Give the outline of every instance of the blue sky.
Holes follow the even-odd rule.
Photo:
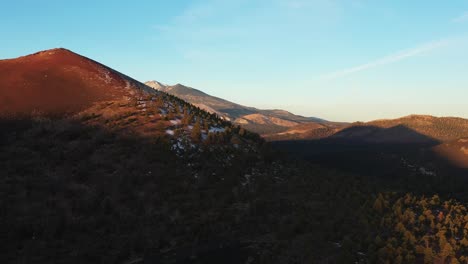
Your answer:
[[[341,121],[350,121],[397,117],[415,113],[442,116],[455,116],[468,117],[468,0],[439,1],[431,0],[427,1],[303,0],[219,0],[88,1],[16,0],[2,2],[0,13],[0,30],[2,37],[0,48],[0,58],[11,58],[55,47],[64,47],[101,62],[141,81],[156,80],[170,84],[181,83],[241,104],[263,108],[281,108],[299,114]]]

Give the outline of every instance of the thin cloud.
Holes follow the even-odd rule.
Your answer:
[[[461,15],[453,19],[452,20],[453,23],[460,23],[468,21],[468,11],[465,12]]]
[[[329,80],[338,78],[347,75],[355,73],[377,67],[393,63],[407,59],[416,56],[420,55],[441,47],[446,45],[450,42],[447,40],[442,40],[438,41],[430,42],[415,48],[398,52],[393,54],[374,61],[353,67],[334,72],[330,74],[327,74],[321,77]]]
[[[212,15],[215,11],[215,8],[213,4],[211,5],[206,4],[202,5],[195,5],[188,8],[181,14],[174,18],[177,22],[186,23],[192,23],[196,22],[202,18]]]

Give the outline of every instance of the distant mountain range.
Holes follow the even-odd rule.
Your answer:
[[[396,119],[378,120],[367,122],[346,123],[342,122],[331,122],[320,118],[299,116],[284,110],[263,110],[238,104],[216,97],[207,94],[199,90],[179,84],[173,85],[166,85],[156,81],[151,81],[144,83],[157,90],[163,91],[176,96],[210,112],[215,113],[224,118],[260,134],[265,138],[272,141],[283,140],[296,140],[329,138],[358,141],[371,143],[410,142],[447,141],[457,139],[468,135],[468,120],[454,117],[437,117],[425,115],[412,115]]]
[[[212,96],[201,91],[181,84],[171,85],[166,85],[156,81],[149,81],[144,83],[157,90],[169,93],[178,97],[209,112],[214,113],[227,120],[240,125],[254,132],[261,134],[265,134],[280,133],[298,125],[312,123],[316,124],[327,123],[329,121],[314,117],[307,117],[296,115],[284,110],[263,110],[234,103],[218,97]]]
[[[395,119],[386,119],[367,122],[344,123],[327,121],[319,118],[299,116],[283,110],[263,110],[252,107],[243,106],[220,98],[209,95],[199,90],[179,84],[173,85],[166,85],[156,81],[150,81],[145,84],[157,90],[166,92],[181,98],[203,109],[260,134],[269,141],[308,140],[325,140],[337,142],[363,144],[422,144],[426,146],[434,146],[433,150],[446,156],[460,164],[468,166],[468,146],[465,146],[467,141],[463,138],[468,136],[468,119],[453,117],[437,117],[426,115],[411,115]]]

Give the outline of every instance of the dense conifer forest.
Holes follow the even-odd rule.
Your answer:
[[[360,175],[320,167],[305,161],[288,158],[245,130],[223,123],[225,130],[206,137],[204,142],[201,137],[205,121],[196,123],[188,136],[197,147],[175,151],[173,140],[164,133],[159,137],[149,137],[90,125],[90,119],[55,119],[37,117],[25,119],[2,119],[0,163],[2,168],[1,187],[1,211],[2,257],[6,263],[119,263],[153,261],[148,263],[230,263],[273,263],[467,263],[468,219],[465,196],[451,197],[450,186],[466,186],[466,179],[397,175],[391,178]],[[213,117],[209,122],[224,122]],[[230,142],[217,145],[212,142]]]

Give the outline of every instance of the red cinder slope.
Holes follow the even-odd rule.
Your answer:
[[[72,114],[87,108],[96,102],[115,99],[135,93],[135,89],[149,89],[144,85],[118,72],[92,60],[65,49],[60,48],[43,51],[14,59],[0,60],[0,115],[6,115],[29,114],[36,111],[50,115]]]

